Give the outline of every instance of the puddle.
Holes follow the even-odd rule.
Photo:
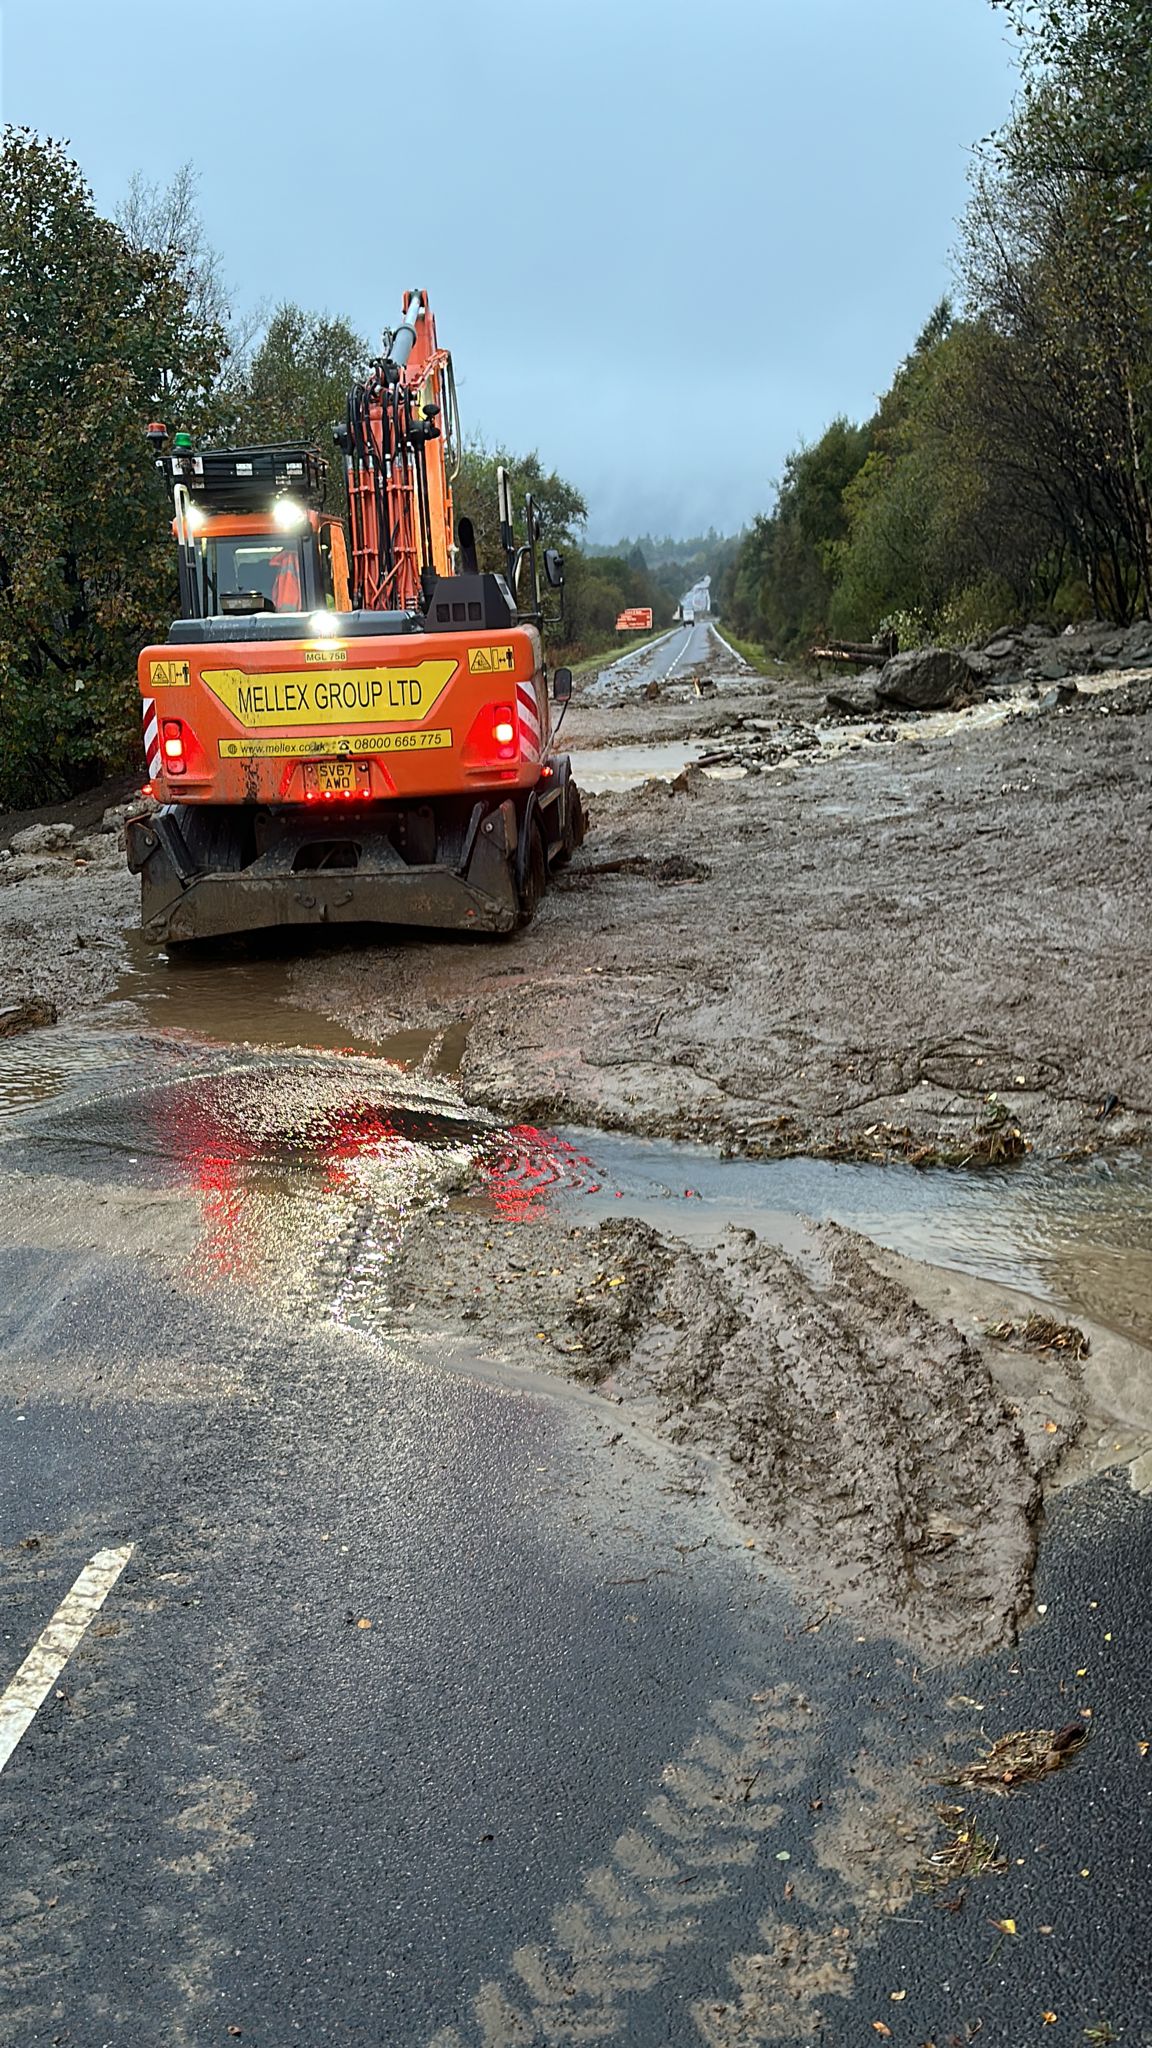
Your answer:
[[[633,789],[654,778],[670,781],[709,748],[702,742],[674,741],[648,745],[615,745],[571,751],[572,770],[579,787],[587,793],[594,795]]]
[[[172,959],[134,929],[124,934],[129,965],[108,999],[108,1008],[128,1006],[134,1023],[219,1044],[252,1045],[343,1051],[415,1063],[424,1057],[437,1033],[403,1033],[401,1048],[391,1056],[381,1043],[354,1038],[345,1026],[317,1012],[304,1009],[288,1001],[289,975],[294,958],[188,956]]]
[[[747,735],[708,741],[673,741],[650,745],[635,744],[572,750],[571,758],[577,781],[590,795],[634,789],[651,777],[670,780],[701,757],[712,757],[714,763],[703,771],[714,781],[741,778],[747,771],[735,762],[728,764],[714,758],[729,751],[738,756],[747,745]],[[934,712],[887,725],[883,742],[870,736],[870,728],[858,722],[823,723],[813,728],[819,747],[809,742],[786,755],[763,762],[765,768],[810,764],[814,759],[850,751],[873,750],[897,740],[925,742],[947,738],[961,732],[989,730],[1035,710],[1035,702],[1022,693],[1007,699],[987,702],[961,710]],[[768,719],[749,722],[749,735],[778,736],[784,728]]]
[[[200,1219],[184,1269],[188,1279],[201,1285],[243,1282],[276,1305],[321,1297],[336,1319],[349,1288],[373,1281],[413,1217],[471,1181],[474,1157],[488,1139],[484,1119],[467,1110],[449,1084],[377,1059],[261,1048],[251,1051],[140,1035],[118,1047],[131,1052],[131,1073],[110,1071],[107,1056],[96,1087],[77,1085],[60,1099],[32,1106],[6,1130],[3,1166],[20,1177],[8,1235],[14,1241],[36,1205],[38,1187],[63,1228],[76,1203],[60,1191],[70,1184],[105,1211],[105,1229],[133,1228],[136,1213],[159,1215],[169,1199],[192,1201]],[[119,1046],[114,1034],[106,1034],[106,1055]],[[46,1242],[41,1219],[34,1241]]]
[[[53,1098],[86,1081],[97,1081],[114,1068],[132,1069],[140,1060],[140,1043],[127,1033],[65,1025],[42,1028],[16,1038],[0,1041],[0,1119],[15,1116],[25,1109]]]
[[[489,1187],[484,1199],[512,1218],[530,1216],[541,1204],[566,1209],[580,1222],[628,1215],[697,1240],[713,1239],[730,1224],[746,1227],[787,1249],[799,1246],[802,1217],[838,1221],[905,1255],[1048,1298],[1152,1346],[1152,1166],[1137,1159],[1112,1165],[1100,1160],[1064,1166],[1033,1165],[973,1172],[835,1163],[802,1159],[771,1161],[726,1160],[699,1147],[579,1131],[546,1133],[525,1127],[505,1133],[487,1160]]]
[[[991,730],[1035,708],[1034,702],[1022,692],[1009,698],[990,701],[958,710],[931,712],[889,723],[886,727],[888,739],[881,743],[867,738],[868,727],[857,722],[823,723],[816,728],[821,748],[828,752],[836,752],[850,746],[860,747],[891,743],[891,739],[928,741],[948,737],[962,732]]]

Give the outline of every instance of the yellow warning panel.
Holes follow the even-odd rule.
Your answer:
[[[237,670],[203,670],[201,681],[238,722],[252,730],[271,727],[310,725],[402,724],[427,717],[458,668],[454,659],[427,659],[403,668],[383,667],[332,672],[298,671],[250,674]]]
[[[515,652],[511,645],[494,646],[469,649],[469,671],[474,674],[496,673],[500,674],[513,672],[515,665]]]
[[[150,664],[151,683],[153,688],[189,686],[191,681],[190,666],[186,660],[152,660]]]
[[[257,738],[221,739],[218,744],[221,759],[362,757],[375,754],[446,749],[452,747],[451,729],[426,729],[409,732],[357,733],[348,735],[276,736]]]

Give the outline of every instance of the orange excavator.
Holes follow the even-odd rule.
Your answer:
[[[562,559],[541,545],[536,506],[526,498],[518,544],[508,474],[498,472],[502,571],[481,570],[470,520],[454,525],[452,485],[460,445],[454,379],[424,292],[412,291],[371,372],[350,391],[345,422],[333,431],[345,463],[350,532],[324,506],[327,464],[315,448],[293,445],[199,450],[158,423],[148,435],[173,494],[181,609],[165,642],[145,648],[138,666],[150,784],[160,808],[127,824],[128,865],[141,877],[143,930],[162,945],[286,925],[365,923],[510,932],[530,921],[553,869],[583,840],[584,809],[565,754],[556,751],[552,711],[571,697],[571,672],[557,669],[549,692],[542,648],[543,587],[562,588]]]

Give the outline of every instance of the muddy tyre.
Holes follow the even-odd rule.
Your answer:
[[[527,818],[523,829],[528,834],[521,864],[522,872],[518,877],[519,906],[516,929],[523,930],[532,922],[547,886],[547,863],[543,839],[537,817],[533,814]]]
[[[558,849],[552,857],[553,869],[561,868],[569,862],[574,852],[583,844],[587,826],[587,821],[581,794],[575,782],[569,777],[565,793],[565,822],[563,835]]]

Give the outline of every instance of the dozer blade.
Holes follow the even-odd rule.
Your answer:
[[[275,852],[242,867],[195,862],[176,806],[127,823],[128,866],[142,878],[142,929],[157,944],[182,943],[281,927],[364,923],[497,933],[513,931],[522,919],[515,875],[517,820],[514,804],[506,800],[479,823],[465,866],[459,871],[440,864],[407,866],[386,838],[363,837],[355,867],[293,867],[293,853],[308,846],[308,838],[280,843]]]

